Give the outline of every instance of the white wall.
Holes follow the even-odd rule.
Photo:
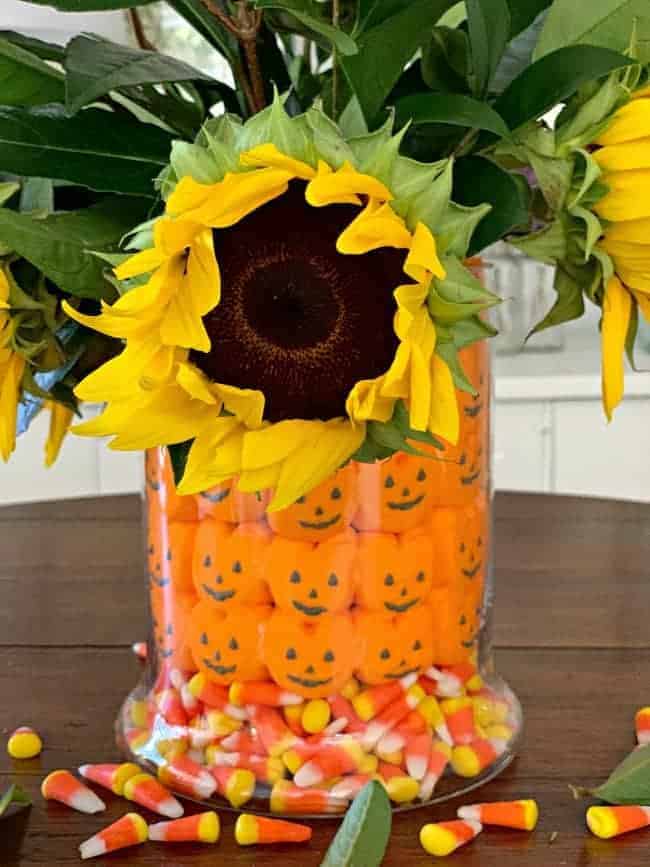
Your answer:
[[[121,11],[98,13],[60,13],[47,6],[38,6],[16,0],[0,0],[0,29],[18,30],[51,42],[64,43],[72,36],[82,31],[93,32],[120,41],[125,41],[128,37],[128,23],[125,13]]]

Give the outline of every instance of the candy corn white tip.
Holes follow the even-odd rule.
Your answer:
[[[306,763],[295,773],[294,780],[295,785],[301,788],[308,788],[322,782],[323,776],[319,769],[310,763]]]
[[[103,855],[107,853],[107,847],[105,842],[98,838],[92,838],[79,845],[81,859],[85,860]]]
[[[170,798],[158,803],[157,810],[161,815],[171,819],[176,819],[182,817],[184,813],[184,807],[173,797]]]
[[[73,794],[71,799],[70,806],[79,811],[89,814],[93,814],[104,811],[106,807],[105,803],[93,792],[78,792]]]
[[[480,808],[476,805],[468,806],[460,807],[457,811],[458,818],[469,822],[480,822]]]
[[[407,675],[400,679],[400,682],[404,690],[407,690],[417,682],[418,676],[417,672]]]

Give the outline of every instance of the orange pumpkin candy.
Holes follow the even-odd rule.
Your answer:
[[[262,523],[247,523],[235,527],[206,517],[201,523],[198,531],[194,550],[193,571],[194,584],[200,598],[223,610],[231,606],[268,604],[271,600],[265,577],[265,561],[271,534]]]
[[[269,556],[265,567],[273,600],[279,608],[309,618],[315,618],[337,613],[349,607],[353,596],[357,541],[355,532],[348,530],[320,544],[315,544],[275,537],[269,547]]]
[[[310,620],[276,610],[265,626],[263,642],[263,658],[275,682],[285,689],[307,698],[323,698],[337,693],[350,679],[359,659],[360,649],[359,635],[350,616],[346,614],[325,616]]]
[[[431,522],[431,532],[435,548],[437,586],[455,587],[463,592],[472,594],[475,601],[479,601],[482,593],[487,562],[488,529],[487,504],[477,501],[475,505],[463,508],[436,508],[433,512]]]
[[[192,609],[190,616],[189,643],[195,666],[211,681],[225,685],[238,681],[261,680],[267,678],[268,673],[261,659],[260,646],[262,627],[272,611],[269,606],[233,606],[223,614],[208,602],[202,601]]]
[[[436,567],[431,536],[426,530],[418,528],[399,536],[381,533],[360,534],[356,600],[361,607],[390,614],[404,613],[418,605],[424,604],[433,585]]]
[[[389,615],[385,613],[360,610],[355,614],[355,627],[364,640],[364,653],[357,672],[360,679],[367,684],[376,684],[394,681],[408,674],[421,671],[431,665],[433,658],[432,613],[428,605],[417,606],[404,614]]]
[[[192,594],[175,592],[167,587],[163,590],[153,589],[150,595],[150,600],[155,648],[159,662],[166,667],[180,668],[185,671],[194,671],[194,666],[188,643],[188,630],[191,612],[197,598]]]
[[[402,533],[424,523],[430,514],[432,506],[432,483],[429,465],[431,461],[426,458],[415,457],[402,453],[397,453],[389,459],[372,464],[362,463],[358,464],[359,484],[359,508],[352,523],[358,530],[375,532]]]
[[[197,505],[194,496],[179,496],[176,492],[170,458],[166,449],[154,448],[146,451],[145,460],[145,480],[150,524],[155,524],[162,514],[167,520],[182,521],[196,521],[198,516]]]
[[[264,518],[265,511],[270,499],[269,491],[264,491],[257,494],[245,493],[238,490],[235,479],[231,479],[196,496],[199,518],[210,517],[217,520],[235,524],[260,521]]]
[[[348,464],[331,477],[297,500],[293,505],[268,515],[269,524],[275,533],[283,537],[300,541],[319,543],[339,533],[349,525],[356,506],[356,467],[352,464]]]
[[[149,527],[149,538],[147,550],[148,578],[153,587],[163,588],[170,585],[180,592],[194,592],[192,577],[193,552],[197,530],[196,524],[187,522],[177,522],[169,523],[161,518],[157,526]]]
[[[430,598],[432,614],[432,629],[434,640],[433,660],[435,665],[455,665],[465,662],[474,656],[476,651],[482,614],[480,602],[472,591],[466,593],[466,588],[462,585],[448,588],[434,588]]]

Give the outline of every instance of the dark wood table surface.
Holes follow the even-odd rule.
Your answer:
[[[495,626],[497,666],[522,699],[527,724],[520,756],[499,778],[481,789],[480,799],[537,798],[542,816],[534,834],[489,830],[453,856],[454,864],[508,867],[561,867],[565,865],[639,866],[648,863],[650,830],[607,842],[591,837],[584,824],[585,803],[573,801],[567,784],[595,785],[601,782],[634,745],[633,719],[636,709],[650,702],[650,505],[552,496],[504,494],[496,496],[496,539],[497,608]],[[129,649],[133,641],[145,638],[146,621],[139,500],[132,496],[0,508],[0,729],[3,745],[0,755],[0,789],[16,780],[35,797],[32,809],[0,825],[0,865],[63,867],[79,863],[78,844],[125,812],[126,802],[107,793],[108,812],[86,817],[57,804],[44,804],[38,791],[46,771],[117,759],[111,727],[120,702],[139,678],[139,665]],[[233,816],[222,813],[222,838],[218,846],[148,844],[96,860],[97,865],[122,864],[137,865],[318,865],[337,825],[330,821],[318,822],[309,846],[240,849],[233,843]],[[417,833],[424,822],[454,817],[456,802],[396,816],[385,865],[405,867],[433,862],[420,847]],[[6,735],[20,724],[33,724],[42,733],[46,747],[39,759],[13,763],[3,748]]]

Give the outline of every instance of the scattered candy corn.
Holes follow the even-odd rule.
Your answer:
[[[446,822],[428,824],[423,826],[420,832],[420,842],[425,851],[434,856],[444,857],[452,853],[475,838],[482,830],[481,823],[474,821],[455,820]]]
[[[120,849],[136,845],[145,842],[148,837],[148,829],[145,820],[136,813],[128,813],[120,819],[84,842],[79,847],[82,860],[100,856]]]
[[[458,819],[477,821],[484,825],[492,825],[530,831],[535,828],[538,820],[538,807],[536,801],[528,799],[506,802],[481,803],[462,807],[457,810]]]
[[[68,770],[57,770],[50,773],[43,781],[41,785],[41,793],[45,799],[58,801],[78,811],[89,814],[100,812],[107,808],[104,803],[92,790],[76,779]]]
[[[220,834],[220,821],[218,815],[213,811],[208,811],[203,813],[173,820],[150,825],[148,831],[150,840],[165,842],[189,842],[193,841],[213,844],[218,841]]]
[[[31,727],[19,727],[10,736],[7,743],[7,751],[10,756],[15,759],[28,759],[33,758],[40,754],[43,746],[41,738]]]
[[[79,774],[86,779],[100,785],[116,794],[122,796],[125,783],[131,778],[137,775],[141,774],[141,769],[135,763],[124,763],[122,764],[89,764],[83,765],[78,768]]]
[[[638,745],[644,745],[650,743],[650,707],[644,707],[637,712],[635,718],[635,726]]]
[[[183,815],[184,809],[180,803],[155,777],[147,773],[139,773],[126,781],[123,790],[123,794],[125,798],[147,808],[156,813],[174,819]]]
[[[311,839],[312,829],[308,826],[276,819],[271,819],[244,813],[238,817],[235,826],[235,838],[238,844],[244,846],[248,845],[282,843],[294,843],[305,842]]]
[[[638,806],[592,806],[587,810],[586,819],[588,827],[594,835],[603,839],[607,839],[650,826],[650,807]]]

